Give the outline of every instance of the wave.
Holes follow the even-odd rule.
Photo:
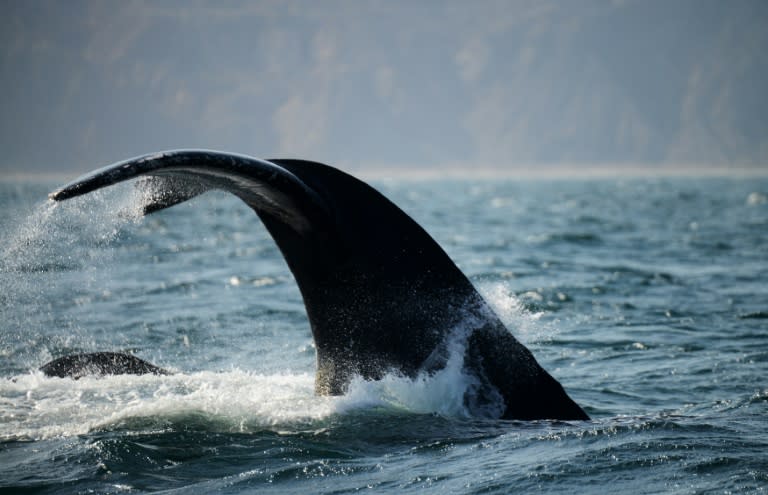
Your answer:
[[[78,380],[50,378],[36,372],[0,382],[1,419],[0,424],[0,441],[33,440],[81,435],[94,431],[118,429],[157,430],[179,418],[203,418],[208,427],[216,431],[243,432],[284,423],[309,421],[333,414],[337,399],[313,396],[314,377],[308,374],[280,374],[266,375],[234,370],[220,373],[204,372],[159,377],[154,375],[132,376],[86,377]]]
[[[463,373],[461,359],[452,358],[444,369],[432,374],[409,378],[392,373],[377,381],[353,380],[346,395],[333,397],[314,395],[314,375],[309,373],[292,374],[288,373],[260,374],[237,369],[225,372],[201,372],[168,376],[134,375],[83,378],[76,380],[45,377],[38,371],[0,382],[0,441],[38,440],[87,434],[96,431],[127,430],[138,433],[164,430],[174,424],[197,425],[199,429],[230,433],[246,433],[271,428],[306,426],[340,414],[345,415],[367,410],[414,414],[430,414],[448,417],[471,417],[464,403],[464,393],[475,382]]]

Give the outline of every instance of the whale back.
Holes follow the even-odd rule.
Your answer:
[[[171,373],[131,354],[112,352],[98,352],[94,353],[88,353],[69,355],[52,360],[39,368],[46,376],[78,379],[84,376],[99,376],[121,374],[142,375],[146,374],[167,375]]]

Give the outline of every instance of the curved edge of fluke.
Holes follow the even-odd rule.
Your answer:
[[[260,179],[276,181],[277,177],[285,183],[307,189],[293,174],[273,163],[245,155],[202,149],[180,149],[142,155],[108,165],[81,176],[49,194],[49,200],[62,201],[92,192],[101,188],[144,175],[171,175],[175,173],[197,173],[202,178],[206,177],[210,178],[212,169],[217,169],[222,177],[221,171],[228,171],[236,175],[255,176]],[[256,169],[261,173],[255,174]]]
[[[144,210],[148,214],[187,200],[210,189],[221,189],[235,194],[257,211],[265,212],[279,218],[298,232],[310,230],[313,224],[327,225],[330,214],[325,203],[315,191],[289,170],[275,163],[245,155],[209,150],[182,149],[144,155],[112,164],[80,177],[49,194],[49,199],[53,201],[63,201],[95,191],[99,189],[142,176],[158,179],[138,186],[153,192],[158,192],[154,187],[185,182],[185,188],[171,188],[150,199]]]

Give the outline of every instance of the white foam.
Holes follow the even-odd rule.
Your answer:
[[[467,410],[465,393],[478,385],[477,380],[464,372],[463,363],[465,337],[459,328],[447,346],[448,359],[445,367],[436,372],[409,378],[391,372],[378,381],[353,380],[346,395],[339,397],[319,397],[314,395],[314,374],[259,374],[238,370],[226,372],[204,372],[166,376],[133,376],[87,377],[77,380],[46,377],[36,372],[0,382],[0,441],[74,436],[100,430],[125,427],[160,428],[167,422],[184,421],[199,417],[207,429],[230,432],[244,432],[321,420],[335,414],[344,414],[367,409],[379,409],[420,414],[437,414],[448,417],[499,416],[501,403],[485,405],[488,410]]]
[[[215,429],[225,431],[246,431],[281,424],[320,419],[334,413],[336,398],[314,396],[314,376],[307,374],[287,374],[263,375],[236,370],[222,373],[205,372],[167,376],[144,375],[140,376],[127,375],[98,378],[88,377],[77,380],[44,377],[39,371],[0,382],[0,441],[19,439],[37,439],[84,434],[96,430],[118,427],[125,422],[146,419],[154,426],[178,417],[200,416]]]
[[[549,339],[558,331],[553,326],[545,324],[541,319],[545,314],[544,312],[536,312],[528,310],[521,300],[503,283],[487,283],[477,286],[478,290],[496,313],[510,332],[520,341],[524,344],[544,341]]]
[[[470,416],[463,403],[464,393],[474,381],[464,374],[458,361],[451,360],[446,368],[432,375],[422,375],[413,380],[391,373],[379,381],[353,380],[348,394],[340,397],[319,397],[314,394],[314,376],[310,374],[285,374],[263,375],[238,370],[220,373],[205,372],[167,376],[114,376],[99,378],[88,377],[77,380],[44,377],[39,371],[0,382],[0,441],[76,436],[99,430],[127,427],[156,429],[173,420],[187,421],[196,416],[209,428],[216,431],[243,432],[321,420],[335,414],[346,414],[360,410],[382,408],[395,411],[423,414],[431,413],[454,417]]]
[[[376,381],[366,381],[358,378],[352,381],[348,392],[337,406],[342,410],[346,407],[382,407],[422,414],[437,414],[449,417],[499,417],[504,411],[504,401],[497,391],[484,388],[479,379],[465,370],[464,361],[467,340],[473,330],[482,326],[485,320],[480,316],[468,311],[459,325],[451,331],[444,348],[434,351],[445,356],[445,366],[431,373],[423,372],[413,378],[405,377],[397,373],[391,373]],[[498,285],[492,304],[508,325],[510,320],[525,323],[526,334],[537,317],[523,310],[514,297],[501,290],[504,286]]]
[[[367,381],[360,378],[353,379],[346,395],[342,397],[337,405],[339,412],[361,408],[380,407],[419,414],[437,414],[449,417],[468,417],[472,415],[465,405],[464,396],[468,389],[476,385],[476,380],[464,372],[463,367],[464,346],[462,338],[456,337],[451,340],[448,360],[445,367],[433,373],[421,373],[415,378],[406,377],[394,372],[385,375],[381,380]]]

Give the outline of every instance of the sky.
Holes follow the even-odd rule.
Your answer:
[[[626,169],[637,167],[768,171],[768,2],[757,0],[625,0],[333,1],[232,1],[0,0],[0,90],[4,96],[0,118],[0,177],[24,174],[82,172],[136,155],[176,148],[218,149],[257,156],[313,159],[351,170],[500,171]]]

